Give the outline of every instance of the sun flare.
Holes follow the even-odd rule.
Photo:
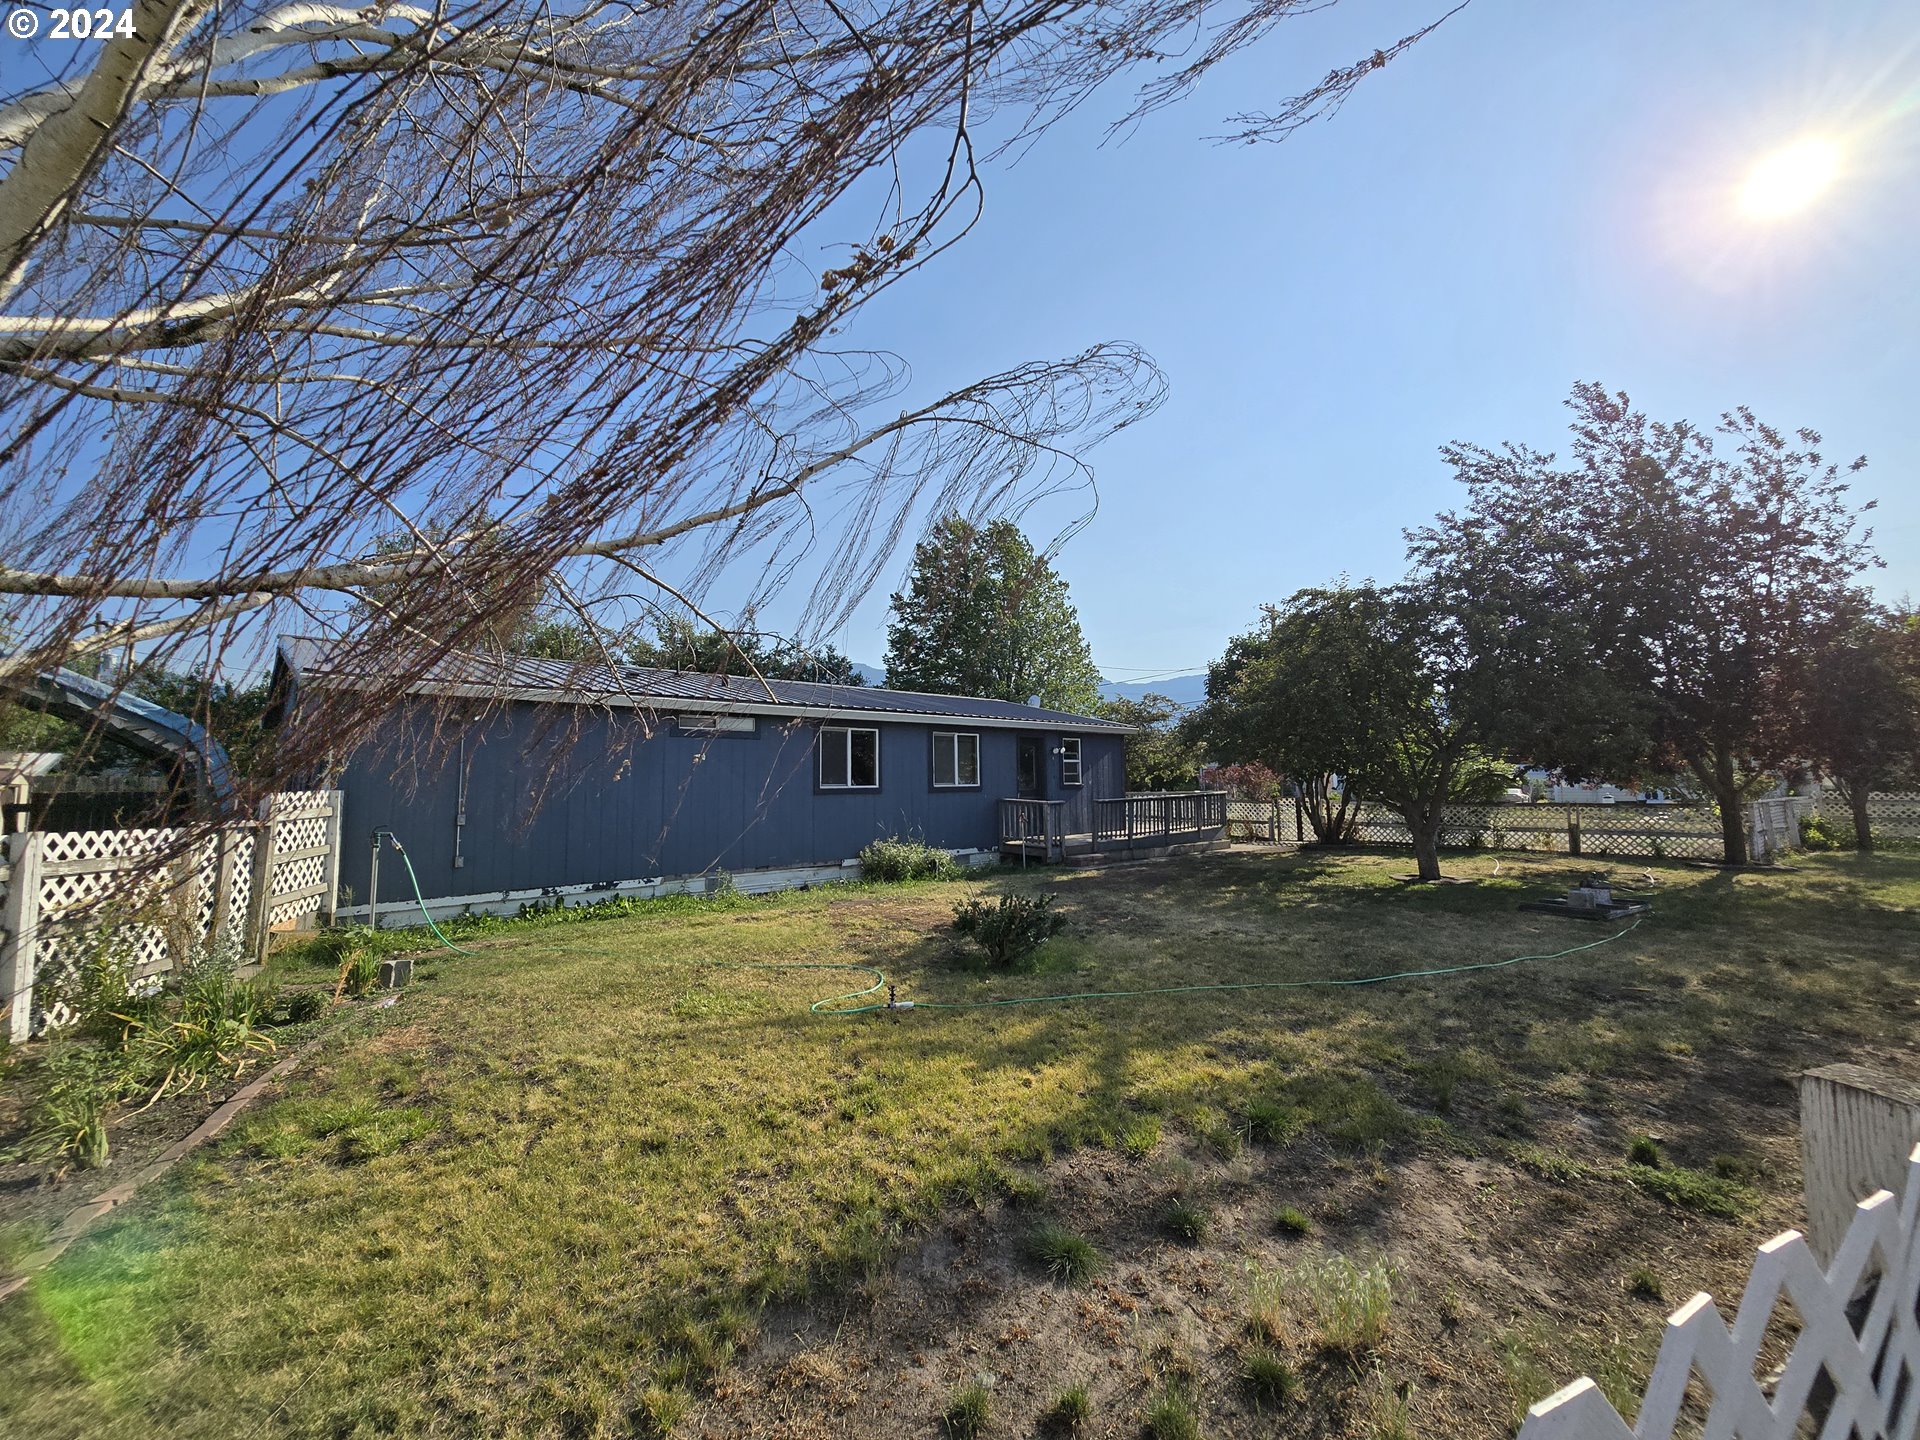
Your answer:
[[[1740,207],[1748,217],[1761,220],[1783,219],[1807,208],[1829,189],[1839,172],[1841,159],[1839,147],[1833,141],[1806,137],[1758,161],[1740,190]]]

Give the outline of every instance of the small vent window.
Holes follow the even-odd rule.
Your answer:
[[[678,734],[696,736],[751,734],[755,733],[757,722],[756,717],[731,715],[680,715],[675,718],[675,729]]]

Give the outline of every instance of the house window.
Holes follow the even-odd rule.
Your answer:
[[[751,716],[700,714],[683,714],[675,717],[675,730],[677,734],[691,736],[754,734],[756,729],[756,718]]]
[[[1062,739],[1060,754],[1061,758],[1061,782],[1063,786],[1078,786],[1082,784],[1081,740],[1075,736]]]
[[[935,732],[932,737],[933,751],[933,785],[937,788],[978,788],[980,784],[979,757],[979,736],[974,733]]]
[[[824,727],[819,731],[819,786],[823,789],[877,789],[879,785],[878,730],[869,728]]]

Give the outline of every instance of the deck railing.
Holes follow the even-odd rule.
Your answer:
[[[1094,800],[1093,837],[1095,845],[1159,839],[1171,840],[1220,830],[1226,825],[1228,791],[1182,791],[1127,794],[1119,798]]]
[[[1065,802],[1032,799],[1004,798],[1000,802],[1000,829],[1002,848],[1019,848],[1024,862],[1027,853],[1037,853],[1048,861],[1064,856],[1065,841],[1064,818]]]

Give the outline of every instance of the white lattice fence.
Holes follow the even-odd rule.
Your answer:
[[[1875,793],[1868,797],[1868,818],[1875,838],[1920,840],[1920,793]],[[1855,820],[1851,808],[1835,789],[1830,786],[1822,789],[1817,802],[1817,814],[1829,826],[1850,834]]]
[[[1884,1190],[1861,1202],[1831,1265],[1823,1268],[1801,1232],[1787,1231],[1762,1247],[1731,1327],[1707,1294],[1698,1294],[1671,1316],[1635,1422],[1629,1428],[1591,1379],[1584,1378],[1530,1409],[1517,1440],[1669,1440],[1683,1424],[1706,1440],[1792,1440],[1795,1436],[1912,1440],[1920,1421],[1920,1145],[1909,1157],[1902,1200]],[[1786,1301],[1798,1325],[1784,1359],[1763,1382],[1763,1344],[1781,1331]]]
[[[63,981],[91,950],[108,944],[130,961],[136,977],[148,977],[175,967],[188,954],[223,943],[237,946],[251,959],[263,955],[268,933],[332,919],[338,872],[339,793],[323,791],[273,795],[262,805],[262,819],[193,832],[177,828],[104,831],[34,832],[5,837],[9,876],[0,935],[0,1009],[11,1037],[19,1040],[72,1019],[58,996]]]
[[[263,831],[270,834],[270,865],[264,923],[268,931],[295,927],[319,917],[331,919],[338,873],[338,834],[339,812],[337,791],[287,792],[270,797],[262,806]]]

